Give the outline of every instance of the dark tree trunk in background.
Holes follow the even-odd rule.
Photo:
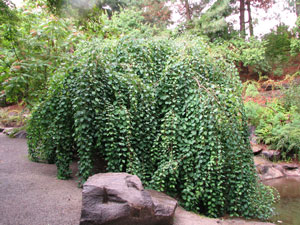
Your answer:
[[[296,14],[298,18],[300,15],[300,0],[296,0],[295,2],[296,6]]]
[[[191,21],[192,17],[191,19],[191,12],[188,0],[184,0],[186,13],[186,18],[188,22]]]
[[[244,39],[245,35],[245,14],[244,16],[245,12],[245,0],[240,0],[240,10],[239,8],[240,12],[240,29],[241,37],[243,37]]]
[[[250,0],[247,0],[246,4],[247,4],[248,17],[248,21],[249,25],[250,36],[254,36],[253,21],[252,22],[251,7]]]

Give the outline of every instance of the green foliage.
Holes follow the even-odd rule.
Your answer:
[[[70,22],[70,21],[57,18],[48,14],[43,11],[38,11],[28,5],[17,13],[19,20],[18,24],[13,27],[9,24],[3,24],[1,29],[0,61],[0,81],[2,94],[6,97],[7,101],[12,102],[16,102],[23,99],[30,104],[34,103],[38,96],[42,96],[47,90],[47,83],[50,77],[56,72],[67,68],[67,64],[71,63],[69,59],[80,36]]]
[[[210,40],[214,40],[218,38],[227,39],[229,39],[233,37],[234,33],[231,28],[231,24],[227,23],[225,19],[225,18],[231,14],[232,10],[230,6],[230,0],[219,0],[215,2],[214,3],[199,19],[194,19],[195,26],[194,27],[192,33],[198,33],[203,35],[207,35],[210,39]]]
[[[257,97],[259,94],[259,92],[256,85],[253,83],[249,83],[251,84],[247,85],[245,93],[246,98],[247,97]]]
[[[68,1],[62,0],[48,0],[46,1],[45,2],[47,6],[48,6],[51,12],[58,15],[59,14],[61,14],[61,11],[64,5],[65,7],[68,3]]]
[[[263,111],[259,111],[263,114],[260,115],[260,119],[261,119],[256,131],[260,141],[265,143],[268,144],[272,144],[270,140],[269,142],[269,137],[273,135],[273,131],[277,129],[285,124],[289,117],[289,113],[285,110],[279,102],[270,102],[272,103],[267,103],[266,106]],[[260,106],[263,107],[265,106]]]
[[[15,50],[14,37],[17,31],[17,24],[19,21],[19,19],[17,15],[17,12],[12,2],[8,0],[0,0],[0,55],[0,106],[5,106],[6,104],[6,97],[2,83],[6,78],[7,80],[7,76],[3,76],[3,74],[8,73],[9,69],[9,65],[7,63],[5,59],[6,55],[9,55],[8,50],[4,51],[6,50],[3,49],[8,47],[8,42],[12,42],[11,43],[12,46],[9,46],[11,50]]]
[[[278,63],[280,63],[284,62],[288,60],[288,56],[290,49],[292,33],[288,30],[288,26],[283,24],[279,24],[278,26],[269,33],[264,36],[264,41],[265,39],[267,43],[266,46],[266,55],[270,61]]]
[[[296,111],[297,107],[293,106],[289,108],[284,108],[282,103],[277,101],[275,102],[269,103],[265,106],[262,106],[257,103],[253,102],[247,102],[245,105],[246,110],[246,114],[250,123],[251,124],[257,127],[256,132],[259,141],[266,144],[270,145],[271,148],[281,150],[281,155],[283,160],[290,159],[295,157],[299,157],[300,149],[300,138],[299,134],[300,130],[299,128],[300,116]]]
[[[266,53],[267,57],[274,61],[276,57],[277,58],[281,61],[285,61],[289,58],[287,56],[290,50],[291,40],[292,35],[290,31],[288,30],[289,28],[288,26],[283,24],[279,24],[278,26],[269,33],[264,36],[264,41],[265,39],[267,43],[266,46]]]
[[[277,68],[273,70],[273,71],[274,76],[280,76],[278,77],[282,76],[284,71],[283,70],[282,66],[278,65],[277,64]]]
[[[80,11],[78,12],[77,10],[70,8],[68,14],[68,18],[73,16],[73,19],[76,26],[80,31],[84,31],[86,33],[97,34],[103,36],[102,30],[104,25],[103,17],[106,18],[107,14],[96,6],[94,6],[94,7],[88,10]],[[71,15],[72,16],[69,16],[70,13]],[[74,13],[76,16],[73,15]]]
[[[135,8],[132,8],[128,9],[124,9],[117,13],[114,13],[111,18],[110,18],[104,14],[102,17],[103,25],[102,29],[102,33],[105,38],[119,38],[125,35],[135,35],[141,37],[145,37],[154,36],[155,32],[159,32],[156,28],[152,28],[148,25],[144,23],[144,18],[142,14],[142,12]]]
[[[295,118],[290,122],[281,127],[278,128],[273,131],[273,135],[267,139],[265,140],[268,142],[272,143],[272,147],[281,150],[281,155],[284,159],[295,158],[300,159],[300,115],[298,114],[294,114]]]
[[[144,18],[141,11],[134,9],[127,9],[117,12],[110,16],[95,6],[92,10],[82,12],[79,17],[67,18],[60,18],[53,15],[31,1],[27,1],[24,7],[18,10],[12,9],[5,5],[5,9],[7,13],[0,16],[0,20],[8,19],[4,16],[12,14],[16,17],[11,17],[8,23],[1,24],[0,37],[0,95],[1,103],[12,102],[16,102],[23,100],[30,105],[34,105],[38,98],[43,96],[52,81],[56,80],[60,75],[65,73],[73,63],[73,54],[79,44],[95,37],[117,39],[124,35],[129,34],[143,37],[152,36],[159,31],[156,29],[144,24]],[[37,4],[42,6],[44,1],[40,0]]]
[[[1,11],[0,18],[0,25],[2,25],[6,23],[10,23],[15,22],[18,20],[15,12],[15,5],[9,0],[0,0],[0,13]]]
[[[296,55],[300,53],[300,38],[299,40],[300,34],[300,16],[297,20],[295,28],[294,27],[293,31],[295,35],[295,37],[291,39],[291,51],[292,55]]]
[[[283,103],[285,108],[288,110],[293,107],[295,107],[295,109],[299,114],[300,112],[300,86],[296,82],[292,82],[291,84],[290,82],[290,87],[287,89],[283,89],[283,96],[282,103]]]
[[[250,38],[250,40],[246,41],[242,39],[232,39],[228,41],[217,41],[211,44],[212,52],[215,56],[220,56],[220,55],[230,62],[236,63],[237,67],[241,69],[241,63],[244,67],[248,66],[252,67],[254,71],[259,73],[266,72],[270,71],[270,66],[266,58],[266,53],[265,55],[266,47],[266,42],[258,40],[254,38]]]
[[[260,124],[262,117],[262,116],[264,112],[264,107],[260,106],[258,103],[251,101],[249,101],[245,103],[245,107],[246,117],[248,118],[248,122],[252,125],[256,127]]]
[[[76,154],[79,158],[79,173],[84,182],[92,173],[95,157],[103,157],[107,162],[107,171],[115,172],[124,171],[138,175],[146,186],[178,197],[185,208],[214,217],[226,215],[265,219],[273,213],[272,204],[274,200],[271,190],[258,182],[248,138],[248,132],[241,94],[242,88],[235,67],[221,59],[212,58],[208,52],[208,46],[199,40],[188,41],[148,40],[125,37],[121,41],[95,40],[90,44],[84,43],[78,51],[74,59],[77,63],[72,71],[60,82],[50,89],[47,96],[33,112],[28,129],[28,138],[29,154],[32,160],[45,160],[56,163],[59,178],[64,179],[70,175],[69,165]]]

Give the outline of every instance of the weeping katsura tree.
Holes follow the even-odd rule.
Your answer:
[[[146,187],[166,192],[177,198],[186,209],[202,213],[214,217],[226,215],[265,219],[272,214],[274,198],[271,189],[258,182],[248,138],[248,133],[243,103],[241,96],[241,86],[235,66],[220,58],[212,58],[209,54],[209,48],[201,40],[183,41],[159,40],[142,40],[128,37],[118,41],[94,41],[82,45],[78,51],[74,68],[59,82],[54,83],[49,89],[49,93],[33,112],[29,125],[28,134],[29,155],[34,162],[44,160],[57,164],[58,178],[65,179],[70,175],[69,166],[75,156],[79,158],[78,164],[80,176],[84,182],[93,172],[93,168],[98,157],[104,158],[107,164],[106,170],[110,172],[128,172],[139,176]]]

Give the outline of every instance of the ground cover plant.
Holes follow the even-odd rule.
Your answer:
[[[83,43],[76,53],[74,68],[59,82],[53,83],[43,101],[33,110],[31,119],[28,125],[28,142],[30,158],[35,161],[46,160],[51,163],[56,163],[58,171],[58,178],[65,179],[70,175],[69,166],[75,156],[79,158],[79,174],[84,182],[92,173],[94,164],[97,158],[104,158],[108,164],[106,170],[112,172],[125,171],[139,176],[147,187],[166,192],[178,198],[185,208],[214,217],[226,215],[265,219],[272,215],[274,198],[271,189],[258,182],[248,138],[249,134],[241,95],[242,89],[235,67],[221,58],[212,58],[208,52],[208,46],[200,40],[156,40],[136,39],[132,37],[125,37],[121,40],[94,40]]]
[[[269,145],[271,149],[281,150],[281,160],[288,160],[295,159],[299,160],[300,154],[300,135],[299,123],[300,119],[299,108],[299,97],[300,91],[299,87],[296,83],[290,82],[288,90],[283,87],[280,91],[282,93],[280,98],[276,97],[265,99],[264,101],[258,100],[262,97],[262,93],[260,96],[254,97],[252,99],[246,98],[245,109],[246,107],[246,115],[250,124],[256,127],[257,140],[261,143]],[[247,89],[254,89],[250,84]]]

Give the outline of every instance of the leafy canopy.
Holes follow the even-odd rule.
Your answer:
[[[46,99],[42,101],[33,113],[29,124],[28,135],[29,154],[32,160],[45,160],[56,163],[59,178],[64,179],[70,175],[69,166],[75,156],[79,157],[79,173],[84,181],[93,173],[93,168],[97,158],[104,158],[107,163],[106,170],[112,172],[125,171],[139,176],[147,187],[166,192],[179,198],[186,209],[203,213],[215,217],[227,214],[244,217],[265,219],[272,214],[273,195],[268,187],[258,183],[249,143],[246,119],[241,98],[241,86],[234,65],[227,63],[223,60],[211,58],[207,52],[207,46],[199,40],[188,41],[152,40],[135,39],[131,37],[126,37],[119,41],[95,40],[90,43],[85,43],[77,53],[77,64],[61,83],[57,83],[50,90]]]

